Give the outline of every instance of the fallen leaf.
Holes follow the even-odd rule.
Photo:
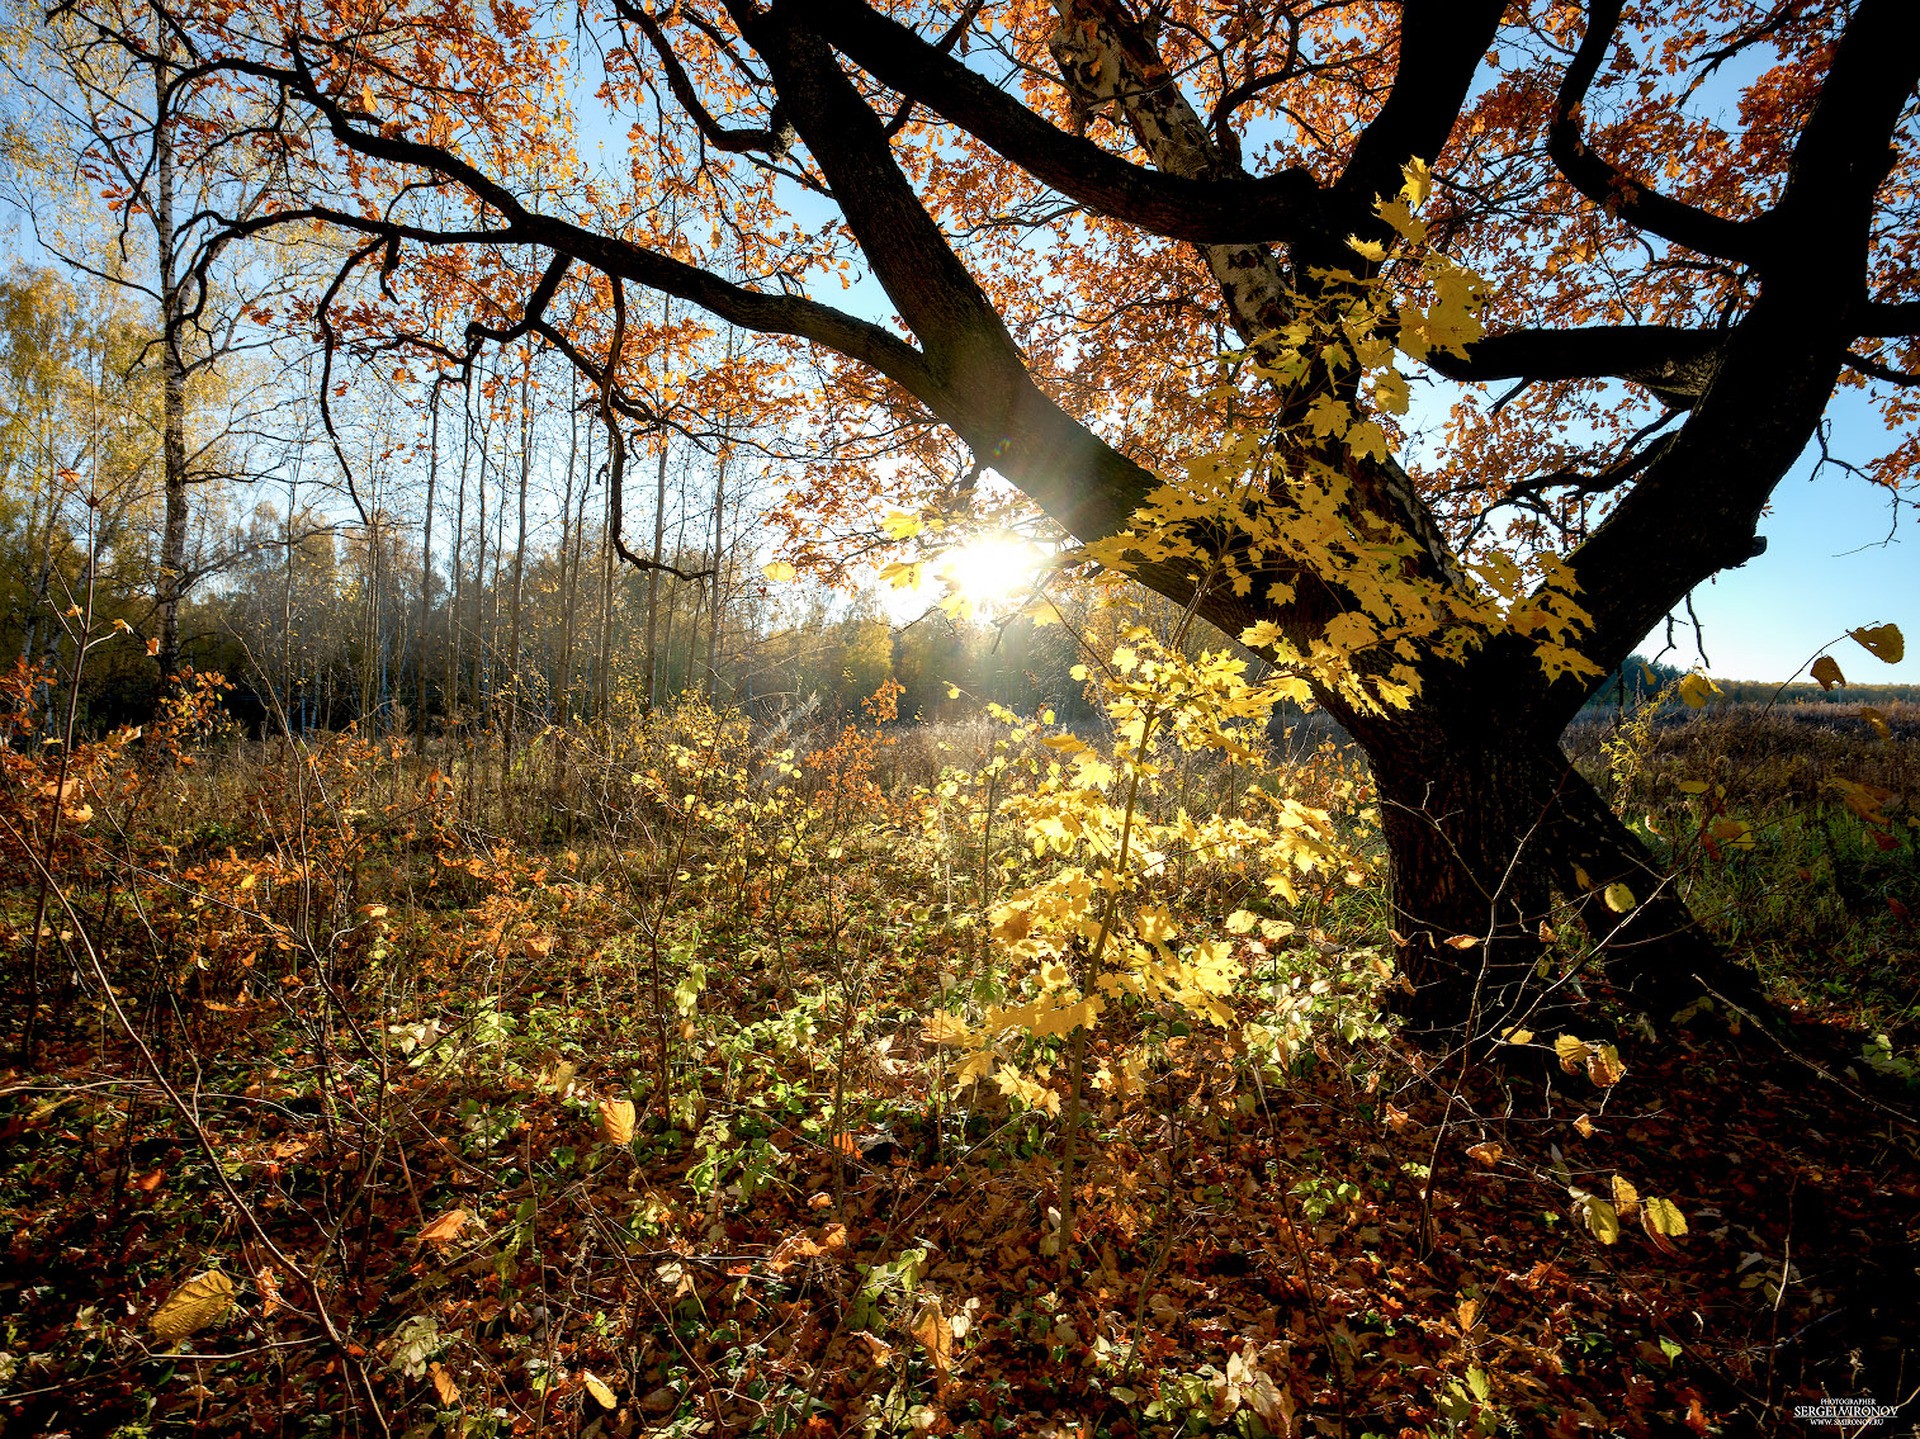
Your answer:
[[[441,1244],[453,1241],[468,1222],[470,1216],[465,1209],[456,1208],[438,1217],[421,1229],[419,1237],[422,1241]]]
[[[269,1266],[263,1266],[254,1274],[254,1284],[263,1301],[261,1313],[263,1317],[271,1315],[282,1307],[279,1285],[278,1274]]]
[[[588,1393],[601,1408],[610,1411],[617,1407],[618,1401],[616,1394],[611,1387],[591,1372],[582,1370],[580,1374],[581,1382]]]
[[[1504,1154],[1503,1146],[1495,1142],[1485,1141],[1469,1147],[1465,1152],[1479,1163],[1490,1168],[1496,1165]]]
[[[619,1147],[625,1147],[631,1143],[635,1131],[636,1111],[632,1101],[624,1099],[608,1099],[600,1102],[598,1109],[600,1132],[605,1143]]]
[[[452,1407],[459,1402],[460,1392],[452,1378],[441,1364],[436,1361],[429,1364],[429,1375],[436,1393],[444,1406]]]
[[[944,1314],[940,1300],[937,1296],[928,1299],[914,1320],[910,1332],[923,1346],[941,1384],[947,1381],[951,1369],[952,1329]]]
[[[181,1285],[154,1314],[149,1322],[152,1331],[162,1342],[170,1345],[224,1318],[234,1304],[235,1290],[232,1280],[219,1271],[208,1271]]]

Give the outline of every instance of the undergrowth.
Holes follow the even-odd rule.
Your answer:
[[[1138,665],[1109,687],[1111,726],[1089,735],[1000,710],[967,727],[903,730],[885,692],[837,731],[770,739],[693,698],[630,732],[548,731],[503,772],[479,743],[414,749],[352,736],[246,745],[219,732],[218,687],[202,684],[145,734],[49,747],[35,678],[13,677],[0,804],[8,1026],[33,1048],[6,1076],[0,1198],[9,1220],[0,1406],[9,1433],[1386,1435],[1779,1432],[1794,1403],[1905,1379],[1920,1157],[1889,1092],[1913,1072],[1911,757],[1802,782],[1800,741],[1701,727],[1614,737],[1619,802],[1783,995],[1870,1023],[1859,1072],[1816,1084],[1802,1061],[1728,1038],[1739,1017],[1704,1013],[1654,1033],[1508,1034],[1501,1065],[1403,1043],[1380,1013],[1396,981],[1367,775],[1335,744],[1281,761],[1257,711],[1223,727],[1237,676],[1135,639]]]

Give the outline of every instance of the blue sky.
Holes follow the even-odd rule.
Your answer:
[[[1911,509],[1904,509],[1896,529],[1887,493],[1856,477],[1832,470],[1813,481],[1817,447],[1782,481],[1760,530],[1768,542],[1767,552],[1741,569],[1725,572],[1696,592],[1695,602],[1713,675],[1732,679],[1783,681],[1828,645],[1851,683],[1920,683],[1920,556]],[[1830,448],[1837,458],[1866,459],[1887,448],[1879,416],[1857,391],[1845,391],[1829,408],[1834,424]],[[1843,634],[1851,628],[1888,622],[1898,624],[1909,640],[1907,657],[1898,665],[1886,665]],[[1676,628],[1677,654],[1668,658],[1684,666],[1698,659],[1689,627]],[[1664,634],[1655,634],[1643,651],[1653,655],[1664,642]]]

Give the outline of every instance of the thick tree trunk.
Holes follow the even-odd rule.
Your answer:
[[[1375,736],[1362,719],[1354,725],[1371,762],[1391,864],[1391,887],[1401,971],[1408,984],[1394,1006],[1420,1028],[1469,1028],[1475,1036],[1496,1035],[1513,1024],[1533,1026],[1581,989],[1606,986],[1628,1005],[1661,1021],[1702,993],[1714,993],[1747,1009],[1765,1007],[1754,976],[1723,954],[1694,918],[1668,874],[1571,764],[1552,735],[1531,732],[1455,695],[1396,717]],[[1558,933],[1576,922],[1587,928],[1593,959],[1573,976],[1540,962],[1545,949],[1542,925]]]

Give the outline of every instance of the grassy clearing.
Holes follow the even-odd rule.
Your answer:
[[[1824,1021],[1863,1014],[1888,1041],[1830,1084],[1772,1045],[1732,1041],[1720,1016],[1621,1045],[1622,1077],[1591,1048],[1556,1063],[1548,1034],[1493,1067],[1402,1044],[1377,1014],[1393,975],[1364,775],[1332,747],[1284,764],[1165,744],[1128,814],[1146,835],[1176,834],[1181,814],[1243,821],[1237,852],[1216,836],[1144,855],[1127,924],[1193,927],[1084,1031],[1052,1028],[1049,990],[1017,948],[1058,919],[1027,901],[1062,872],[1060,775],[1125,760],[1012,718],[903,733],[869,722],[775,749],[696,705],[631,736],[545,735],[503,773],[496,757],[333,740],[305,750],[219,741],[196,710],[141,748],[103,744],[75,756],[89,814],[59,843],[36,1063],[7,1074],[0,1195],[13,1231],[1,1296],[7,1433],[818,1434],[1404,1434],[1780,1432],[1792,1404],[1823,1392],[1892,1394],[1911,1357],[1920,1162],[1898,1098],[1914,1013],[1896,903],[1913,909],[1913,760],[1841,735],[1829,755],[1775,718],[1633,735],[1609,757],[1625,807],[1665,841],[1695,900]],[[27,839],[47,803],[42,760],[14,750],[6,783],[8,835]],[[27,846],[9,858],[0,945],[26,953],[36,896]],[[183,1333],[179,1291],[215,1271],[232,1289]],[[1874,786],[1893,850],[1826,779]],[[1311,851],[1253,838],[1276,812],[1313,836]],[[1753,848],[1713,837],[1724,818],[1748,824]],[[1661,1199],[1685,1217],[1684,1237],[1655,1221]],[[1290,895],[1265,884],[1280,854]],[[27,990],[5,997],[18,1034]]]

